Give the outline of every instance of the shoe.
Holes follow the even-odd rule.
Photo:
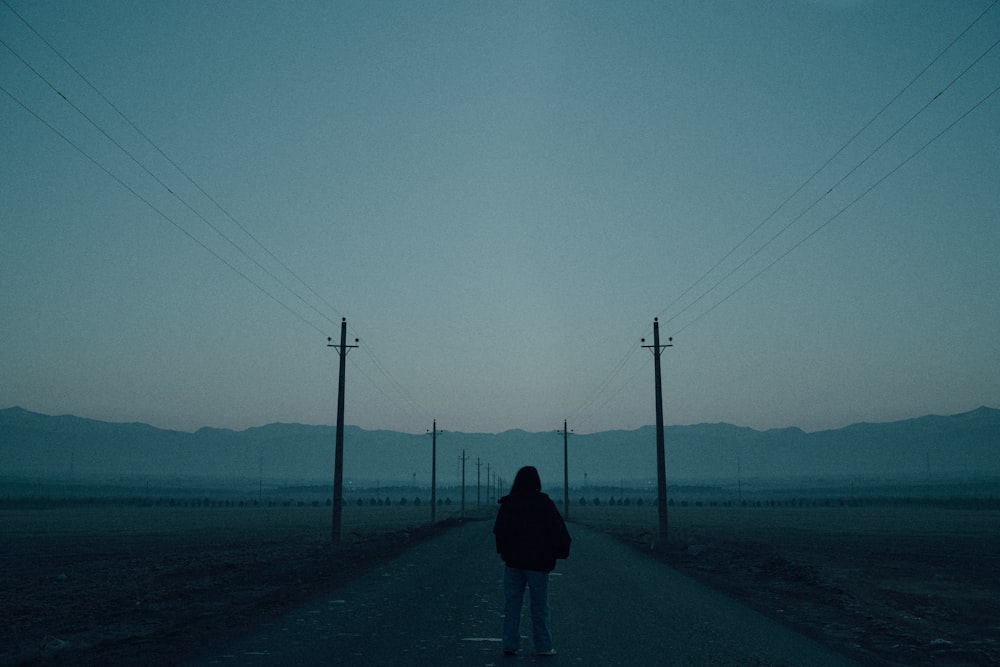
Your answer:
[[[506,656],[515,656],[519,653],[517,649],[504,649],[503,651],[503,655]]]
[[[553,656],[557,654],[556,649],[549,649],[544,651],[538,651],[534,654],[537,656]]]

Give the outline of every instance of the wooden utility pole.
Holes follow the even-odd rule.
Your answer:
[[[431,482],[431,523],[436,522],[436,508],[437,504],[436,499],[436,437],[438,432],[436,428],[436,418],[433,422],[431,434],[432,438],[432,459]]]
[[[346,318],[342,318],[340,343],[338,347],[333,344],[332,338],[328,338],[328,347],[337,347],[338,353],[340,357],[335,451],[331,541],[335,545],[339,544],[341,537],[341,530],[343,499],[343,433],[345,378],[346,356],[349,348],[355,348],[359,346],[346,344]],[[359,342],[355,338],[355,343]]]
[[[665,469],[664,434],[660,356],[663,349],[671,346],[672,338],[668,338],[668,344],[660,345],[658,318],[654,318],[654,338],[653,345],[642,345],[652,350],[654,357],[655,391],[656,426],[657,470],[657,500],[659,524],[659,534],[661,542],[665,542],[668,534],[667,496]],[[642,339],[643,344],[646,339]]]
[[[481,493],[480,491],[481,487],[481,462],[479,457],[477,457],[476,465],[477,471],[477,495],[476,506],[477,512],[480,507]]]
[[[564,436],[564,501],[564,511],[563,513],[564,519],[569,520],[569,515],[568,509],[569,507],[569,496],[568,473],[568,436],[570,432],[567,427],[567,420],[564,419],[564,425],[562,431],[556,431]]]
[[[467,459],[464,448],[460,459],[461,463],[461,518],[465,519],[465,497],[466,475],[466,468],[465,464]]]

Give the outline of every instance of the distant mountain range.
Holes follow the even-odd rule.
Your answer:
[[[47,416],[16,407],[0,410],[0,476],[89,480],[188,478],[255,480],[278,483],[332,480],[335,427],[277,423],[239,431],[205,428],[193,433],[160,429],[140,423],[111,423],[70,416]],[[1000,410],[983,407],[953,416],[929,416],[888,423],[860,423],[839,429],[810,433],[794,428],[761,431],[723,423],[665,427],[667,480],[691,481],[704,480],[871,477],[920,479],[1000,476]],[[513,430],[497,434],[442,432],[437,437],[438,484],[454,485],[461,477],[460,456],[466,454],[466,479],[474,485],[478,473],[485,485],[488,470],[510,480],[522,464],[538,466],[547,488],[563,486],[563,437],[556,432],[536,433]],[[345,427],[345,484],[362,484],[373,482],[430,485],[431,436],[349,427]],[[570,487],[625,481],[650,485],[655,479],[655,427],[649,426],[635,430],[569,435]]]

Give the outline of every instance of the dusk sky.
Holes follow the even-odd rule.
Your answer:
[[[346,422],[368,429],[471,431],[574,429],[579,432],[635,428],[655,422],[651,344],[653,317],[661,322],[664,407],[668,425],[723,421],[756,428],[797,426],[809,430],[1000,406],[1000,93],[1000,8],[988,0],[795,0],[767,2],[93,2],[0,0],[0,406],[189,430],[207,426],[241,429],[272,422],[335,423],[338,357],[326,337],[338,339],[342,316],[361,346],[347,354]]]

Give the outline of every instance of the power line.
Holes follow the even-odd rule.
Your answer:
[[[0,0],[18,19],[145,141],[165,160],[275,262],[327,308],[341,317],[341,313],[286,263],[268,248],[214,197],[192,177],[78,69],[64,55],[5,0]],[[191,206],[101,128],[40,73],[10,47],[4,44],[20,61],[133,161],[187,208],[221,236],[255,265],[315,313],[332,324],[337,323],[318,309],[265,267]],[[431,414],[411,397],[391,375],[367,344],[364,349],[381,374],[406,402],[426,415]],[[412,419],[412,414],[387,392],[356,364],[352,362],[377,390],[402,409]],[[299,319],[303,319],[298,313],[294,313]],[[268,294],[273,299],[278,300],[274,295]],[[285,303],[280,304],[291,311]]]
[[[179,223],[156,206],[148,199],[103,165],[80,146],[29,107],[15,95],[0,84],[0,89],[20,106],[120,185],[127,191],[241,277],[305,324],[321,334],[326,333],[268,290],[187,230]],[[408,396],[403,388],[388,372],[369,347],[365,346],[365,351],[382,374],[397,390],[403,398],[425,415],[430,413]],[[417,421],[412,414],[387,392],[369,375],[361,368],[352,362],[369,382],[391,402],[402,408],[410,419]]]
[[[325,333],[306,319],[215,251],[191,233],[94,158],[78,145],[43,118],[2,85],[0,83],[0,90],[35,118],[96,166],[149,208],[253,286],[280,305],[297,318],[320,333]]]
[[[937,134],[922,145],[865,190],[854,199],[831,216],[785,252],[733,290],[721,300],[676,332],[681,332],[699,320],[745,287],[788,255],[870,193],[905,165],[993,96],[1000,91],[1000,86],[997,86]]]
[[[716,270],[778,213],[870,127],[972,29],[988,13],[998,4],[1000,0],[995,0],[985,9],[940,51],[864,124],[732,248],[659,313],[662,317]],[[997,46],[996,42],[978,57],[864,158],[789,223],[695,299],[664,322],[671,322],[709,294],[761,252],[826,197],[898,134]],[[842,209],[761,270],[673,334],[676,336],[713,310],[797,248],[868,193],[973,110],[971,109],[953,123]],[[621,371],[638,346],[632,346],[623,358],[600,384],[592,397],[586,400],[573,414],[579,414],[591,409]],[[594,409],[602,409],[631,382],[627,381]],[[983,103],[994,93],[990,93],[972,109]]]
[[[420,421],[420,417],[413,414],[404,403],[409,403],[410,407],[415,409],[425,417],[431,413],[410,397],[405,390],[388,372],[380,362],[365,345],[362,341],[359,345],[361,350],[365,351],[382,375],[399,394],[396,398],[384,389],[359,365],[351,361],[352,365],[368,380],[371,385],[391,403],[401,410],[408,419],[415,423]]]
[[[141,162],[127,149],[87,114],[74,103],[43,75],[3,40],[0,38],[0,44],[6,48],[26,67],[41,80],[76,112],[85,119],[109,141],[150,177],[166,190],[169,194],[226,241],[241,254],[309,308],[332,324],[336,322],[307,302],[279,278],[248,253],[231,238],[198,211]]]
[[[667,322],[671,322],[744,266],[813,208],[891,141],[914,120],[926,110],[995,48],[1000,44],[1000,38],[950,81],[936,94],[908,118],[894,131],[859,162],[849,170],[826,192],[818,198],[774,235],[762,246],[724,276],[695,300],[669,318]],[[894,169],[877,181],[852,202],[822,224],[738,288],[725,297],[724,301],[755,279],[765,271],[796,249],[805,241],[884,181],[891,174],[942,135],[994,93],[990,93],[914,153],[909,156]],[[714,310],[717,304],[709,309]],[[684,327],[690,326],[693,321]]]
[[[679,296],[658,314],[660,318],[717,268],[782,209],[837,157],[880,117],[993,8],[1000,0],[995,1],[981,13],[922,69],[831,156],[786,198],[748,234]],[[922,113],[990,52],[996,47],[998,42],[994,43],[965,68],[923,106],[913,114],[873,150],[849,170],[819,197],[757,249],[715,283],[682,309],[663,322],[668,324],[713,291],[723,282],[744,266],[830,194]]]
[[[274,261],[286,271],[336,315],[342,317],[341,313],[268,248],[194,179],[116,105],[106,96],[48,40],[5,0],[0,0],[19,20],[116,113],[163,158]],[[333,324],[337,323],[317,310],[316,312]],[[294,294],[295,293],[283,284],[281,285]]]
[[[598,414],[605,410],[611,403],[623,393],[625,389],[635,384],[640,373],[646,371],[647,366],[637,364],[634,369],[624,380],[613,387],[603,400],[589,408],[589,414],[581,418],[584,425],[593,420],[593,415]]]
[[[606,400],[596,407],[593,407],[635,353],[640,347],[640,343],[634,343],[625,354],[610,371],[596,389],[584,403],[570,413],[571,417],[582,415],[588,411],[592,411],[601,409],[615,396],[620,393],[621,389],[612,393]]]
[[[431,412],[425,408],[422,404],[415,400],[405,389],[388,371],[382,362],[375,356],[373,351],[366,344],[362,343],[361,348],[369,357],[379,371],[383,376],[398,393],[402,400],[408,403],[411,407],[416,409],[423,417],[431,417]],[[403,410],[410,418],[414,417],[404,407],[400,405]]]

